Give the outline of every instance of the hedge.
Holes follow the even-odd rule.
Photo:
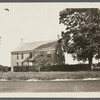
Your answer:
[[[90,66],[89,68],[88,64],[77,64],[75,65],[57,65],[49,66],[45,66],[41,67],[41,71],[83,71],[90,70]]]
[[[39,67],[37,66],[14,66],[14,71],[17,72],[22,72],[35,71],[33,72],[42,71],[83,71],[90,70],[90,66],[89,68],[88,64],[77,64],[75,65],[56,65],[48,66],[50,65],[46,66]]]
[[[33,71],[37,72],[38,71],[38,67],[36,66],[15,66],[13,67],[15,72],[24,72]]]

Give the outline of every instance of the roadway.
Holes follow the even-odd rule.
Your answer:
[[[19,92],[100,92],[100,80],[77,80],[73,81],[0,81],[0,92],[8,92],[12,93],[11,92],[13,93],[16,92],[14,93]]]

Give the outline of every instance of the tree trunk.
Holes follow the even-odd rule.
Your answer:
[[[93,57],[89,57],[91,58],[88,58],[89,64],[90,69],[93,70],[93,64],[92,63]]]

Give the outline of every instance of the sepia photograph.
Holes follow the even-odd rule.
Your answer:
[[[0,3],[0,93],[53,93],[51,92],[58,93],[71,93],[76,92],[80,93],[83,92],[87,93],[90,92],[100,92],[100,3],[42,3],[36,3]]]

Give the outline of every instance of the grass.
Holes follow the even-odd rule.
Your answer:
[[[100,71],[74,71],[72,72],[0,72],[0,79],[13,80],[15,81],[20,80],[37,79],[38,80],[46,80],[61,79],[77,79],[92,78],[100,78]]]

